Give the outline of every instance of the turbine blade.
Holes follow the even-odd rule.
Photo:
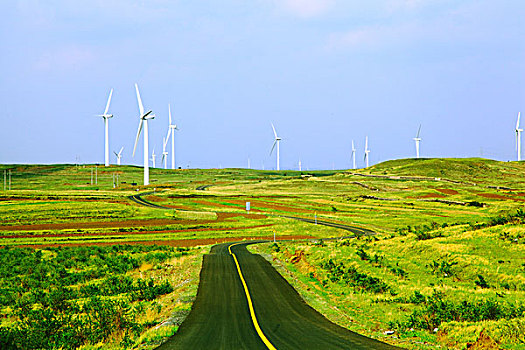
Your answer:
[[[119,157],[120,156],[124,148],[125,147],[121,147],[120,151],[118,153]]]
[[[140,121],[138,129],[137,134],[133,151],[133,156],[132,154],[133,158],[136,150],[136,148],[137,144],[139,139],[143,124],[143,119],[140,119]]]
[[[519,111],[518,115],[516,127],[516,130],[520,129],[519,128],[520,120],[520,113]]]
[[[270,154],[271,155],[274,149],[277,142],[277,140],[275,140],[273,144],[271,149]]]
[[[169,111],[169,124],[171,127],[172,121],[171,110],[170,105],[169,103],[168,107]]]
[[[417,134],[416,138],[419,138],[420,134],[421,126],[421,124],[420,124]]]
[[[277,139],[278,137],[274,126],[272,122],[271,124],[275,138]]]
[[[118,158],[119,154],[117,154],[114,150],[113,152]]]
[[[110,92],[107,103],[105,110],[104,115],[107,115],[109,108],[112,95],[113,91],[113,89],[111,89]]]
[[[171,128],[168,128],[167,136],[163,139],[166,141],[164,141],[165,143],[166,145],[169,140],[171,133]]]
[[[144,114],[144,108],[141,99],[138,86],[139,85],[135,84],[136,89],[136,93],[139,107],[140,115],[141,119]]]
[[[167,142],[165,141],[167,141],[166,138],[163,138],[163,154],[165,153],[166,147]]]

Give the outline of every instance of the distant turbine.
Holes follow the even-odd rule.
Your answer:
[[[170,105],[171,104],[168,105],[169,111],[169,125],[168,132],[167,134],[165,143],[167,144],[168,141],[171,135],[171,143],[172,149],[171,151],[172,155],[171,159],[172,158],[171,162],[172,164],[171,169],[175,169],[176,164],[175,163],[175,139],[174,141],[175,134],[175,130],[179,130],[177,126],[178,125],[172,124],[171,110]]]
[[[366,136],[365,141],[365,150],[364,159],[366,163],[366,168],[370,167],[369,166],[369,156],[370,150],[368,148],[368,136]]]
[[[353,169],[356,169],[356,150],[354,144],[354,140],[352,140],[352,155],[353,165]]]
[[[274,141],[272,148],[270,152],[270,156],[272,154],[273,150],[277,144],[276,154],[277,160],[277,169],[279,172],[280,168],[280,144],[281,138],[277,136],[277,134],[274,126],[272,122],[271,124],[275,138]]]
[[[519,128],[520,120],[520,111],[518,114],[517,122],[515,130],[516,134],[516,142],[517,156],[517,160],[520,161],[521,161],[521,132],[524,130]]]
[[[140,120],[137,134],[133,152],[133,158],[135,153],[137,144],[143,127],[144,129],[144,151],[144,185],[149,185],[149,167],[148,152],[149,154],[148,145],[148,120],[155,117],[151,110],[145,113],[143,105],[140,96],[138,86],[139,85],[135,84],[138,104],[140,113],[139,118]]]
[[[117,158],[117,163],[120,167],[121,164],[121,160],[122,152],[124,148],[123,146],[117,154],[117,152],[113,152]]]
[[[420,124],[416,137],[412,139],[415,141],[416,153],[416,158],[418,158],[420,157],[419,146],[421,140],[420,136],[421,124]]]
[[[152,161],[152,167],[155,168],[156,166],[155,159],[156,161],[155,149],[153,148],[151,159]]]
[[[300,171],[302,171],[302,164],[300,158],[299,160],[299,164],[298,162],[299,170]]]
[[[106,106],[104,113],[104,114],[100,115],[96,115],[104,118],[105,130],[105,167],[109,166],[109,139],[108,126],[109,122],[108,119],[113,117],[113,115],[108,113],[109,108],[112,95],[113,89],[111,89],[110,92]]]

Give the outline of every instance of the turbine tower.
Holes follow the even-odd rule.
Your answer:
[[[152,167],[155,168],[156,166],[155,159],[156,161],[155,149],[153,148],[151,159],[152,163]]]
[[[135,153],[137,144],[142,130],[144,127],[144,133],[143,137],[144,141],[144,186],[149,185],[149,167],[148,152],[149,154],[148,145],[148,120],[155,117],[151,110],[145,112],[140,96],[138,86],[139,85],[135,84],[136,91],[138,104],[139,108],[139,120],[140,120],[133,152],[133,158]]]
[[[521,133],[523,130],[522,128],[521,130],[519,126],[520,122],[520,111],[518,114],[517,122],[515,130],[516,134],[516,141],[517,159],[519,161],[521,161]]]
[[[121,160],[122,152],[124,148],[123,146],[117,154],[117,152],[113,152],[117,158],[117,163],[120,167],[121,164]]]
[[[174,141],[175,134],[175,130],[179,130],[177,126],[178,125],[172,124],[171,110],[170,105],[171,104],[168,105],[169,111],[169,125],[168,132],[167,134],[165,143],[167,144],[168,141],[171,135],[171,151],[172,155],[171,164],[172,162],[171,168],[175,170],[175,139]]]
[[[366,168],[370,167],[369,166],[369,156],[370,150],[368,148],[368,136],[366,136],[365,141],[365,150],[364,159],[366,163]]]
[[[352,155],[353,165],[353,169],[356,169],[356,150],[354,144],[354,140],[352,140]]]
[[[277,146],[276,150],[277,164],[277,171],[281,170],[280,169],[280,143],[281,139],[277,134],[274,126],[272,122],[271,124],[275,138],[274,141],[270,154],[271,155],[275,146]]]
[[[99,117],[103,117],[105,126],[105,167],[109,166],[109,139],[108,126],[109,122],[108,119],[113,117],[113,115],[108,113],[109,108],[113,90],[111,88],[106,107],[103,115],[98,115]]]
[[[420,124],[416,137],[412,139],[415,141],[416,153],[416,158],[418,158],[420,157],[419,146],[421,140],[420,136],[421,124]]]
[[[299,171],[302,171],[302,164],[300,158],[298,164]]]

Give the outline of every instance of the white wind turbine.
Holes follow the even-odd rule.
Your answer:
[[[299,171],[302,171],[302,163],[300,159],[299,160],[298,165]]]
[[[144,127],[144,136],[143,134],[144,142],[144,185],[149,185],[149,167],[148,152],[149,154],[148,145],[148,120],[155,117],[151,110],[144,112],[144,108],[140,96],[138,86],[139,85],[135,84],[138,104],[140,113],[139,118],[140,120],[137,134],[134,148],[133,153],[133,158],[135,153],[137,144],[142,130]]]
[[[121,163],[121,160],[122,152],[124,148],[123,146],[118,153],[114,151],[113,153],[114,153],[117,158],[117,163],[120,167]]]
[[[356,150],[354,144],[354,140],[352,140],[352,155],[353,165],[353,169],[356,169]]]
[[[113,89],[111,89],[110,92],[106,106],[104,113],[105,114],[99,115],[96,116],[103,117],[105,126],[105,167],[109,166],[109,136],[108,129],[109,119],[113,117],[113,115],[108,113],[109,108],[112,95]]]
[[[171,149],[172,157],[171,161],[172,165],[171,168],[175,170],[175,139],[174,141],[175,134],[175,130],[179,130],[177,126],[178,125],[172,124],[172,120],[170,104],[168,105],[169,111],[169,126],[168,131],[165,142],[166,145],[171,135]],[[165,163],[165,167],[166,169],[166,165]]]
[[[416,154],[416,158],[419,158],[420,156],[420,151],[419,153],[420,147],[420,140],[421,142],[420,134],[421,126],[420,124],[416,137],[412,139],[415,141]]]
[[[519,126],[520,122],[520,111],[518,114],[517,122],[515,130],[516,134],[516,141],[517,159],[519,161],[521,161],[521,133],[523,130],[522,128],[521,130]]]
[[[155,162],[156,158],[155,149],[153,148],[151,159],[152,163],[152,167],[154,168],[156,167],[156,163]]]
[[[369,156],[370,150],[368,148],[368,136],[366,136],[365,141],[365,150],[364,159],[366,163],[366,168],[370,167],[369,166]]]
[[[271,124],[275,138],[273,143],[272,148],[270,152],[270,156],[272,154],[273,150],[277,144],[276,152],[277,162],[277,169],[279,172],[280,168],[280,143],[281,139],[277,134],[274,126],[272,122]]]

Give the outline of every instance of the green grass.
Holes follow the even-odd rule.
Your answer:
[[[426,342],[432,345],[461,348],[478,340],[482,331],[491,338],[500,340],[502,347],[519,348],[520,339],[513,330],[522,329],[523,319],[443,322],[437,334],[425,329],[406,330],[400,325],[396,330],[397,341],[383,334],[392,322],[403,326],[411,314],[424,307],[407,301],[414,297],[416,291],[428,299],[438,290],[451,302],[488,300],[494,298],[512,303],[524,298],[523,244],[525,233],[520,223],[512,220],[494,225],[494,218],[505,218],[522,207],[525,200],[525,163],[473,159],[411,159],[393,160],[355,171],[265,171],[249,169],[150,169],[151,185],[142,187],[142,168],[131,166],[97,167],[97,183],[90,183],[94,165],[0,165],[0,175],[6,169],[11,169],[11,191],[3,191],[3,181],[0,187],[0,244],[6,246],[87,244],[121,244],[153,241],[169,244],[182,239],[210,239],[250,237],[288,237],[305,235],[318,238],[342,237],[350,233],[339,229],[282,218],[281,215],[322,219],[370,229],[379,234],[373,238],[321,243],[293,242],[280,245],[280,253],[266,247],[258,249],[268,256],[272,253],[283,265],[278,268],[304,296],[310,304],[338,323],[364,334],[397,342],[403,347],[418,348],[417,342]],[[330,259],[358,272],[342,282],[328,279],[330,272],[323,268]],[[176,327],[148,329],[140,336],[144,343],[154,343],[163,336],[176,331]],[[143,207],[129,200],[127,196],[152,191],[156,193],[142,197],[152,203],[173,208],[168,210]],[[387,292],[373,293],[369,282],[377,278],[388,286]],[[9,230],[10,225],[55,225],[37,229]],[[174,301],[176,312],[187,312],[191,304]],[[298,251],[305,253],[299,264],[290,263],[288,259]],[[481,288],[475,284],[482,275],[491,288]],[[245,204],[250,201],[253,216],[246,215]],[[119,185],[113,188],[113,178],[118,173]],[[170,270],[162,264],[157,273]],[[111,346],[117,349],[116,337]],[[140,225],[131,223],[142,219]],[[362,260],[357,252],[368,259]]]

